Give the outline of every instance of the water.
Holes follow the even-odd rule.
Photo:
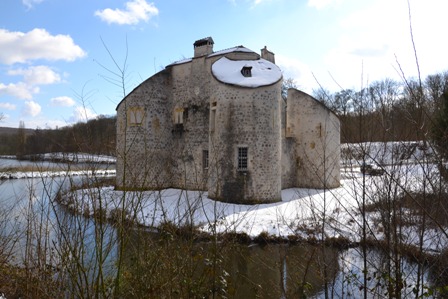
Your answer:
[[[274,245],[219,244],[215,249],[215,243],[189,243],[181,239],[167,242],[159,242],[164,236],[145,233],[143,239],[137,230],[129,229],[125,234],[132,233],[126,245],[124,270],[131,277],[138,276],[139,280],[132,281],[136,288],[141,280],[142,288],[155,285],[165,276],[170,281],[185,281],[185,285],[172,288],[179,292],[192,288],[209,290],[210,284],[196,286],[197,281],[209,281],[211,273],[219,279],[212,284],[225,289],[230,298],[295,298],[303,296],[325,299],[326,294],[335,298],[360,298],[363,294],[363,258],[358,247],[341,251],[336,249],[309,245]],[[0,181],[0,255],[8,257],[9,263],[32,268],[46,266],[55,268],[54,278],[67,283],[67,294],[84,289],[88,294],[98,277],[113,277],[116,273],[116,263],[120,244],[116,227],[105,222],[72,214],[54,200],[58,191],[83,182],[86,177],[59,177]],[[383,274],[391,272],[389,255],[369,249],[367,259],[369,263],[368,278],[369,298],[382,298],[388,295],[388,284],[395,278]],[[400,258],[400,266],[403,276],[402,297],[411,296],[415,287],[417,264]],[[73,282],[73,274],[84,273],[83,279]],[[11,166],[24,165],[20,161],[8,160]],[[428,274],[424,275],[422,283],[429,286]],[[53,167],[50,162],[42,162],[49,167]],[[161,288],[166,288],[165,282],[161,281]]]
[[[6,247],[14,258],[10,262],[20,265],[30,263],[29,255],[38,259],[37,263],[44,263],[50,265],[58,265],[61,261],[58,256],[67,248],[63,247],[79,241],[85,251],[93,253],[97,246],[95,236],[95,222],[91,219],[78,215],[74,215],[66,211],[64,207],[59,206],[54,200],[58,191],[64,189],[73,184],[80,183],[84,178],[79,177],[69,180],[65,177],[58,177],[54,178],[42,178],[9,180],[0,182],[0,219],[2,248]],[[108,238],[112,238],[116,230],[109,225],[105,228]],[[83,259],[87,262],[94,257],[85,255]]]

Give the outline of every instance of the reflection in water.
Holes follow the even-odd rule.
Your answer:
[[[241,246],[235,249],[228,259],[227,264],[228,270],[235,289],[234,295],[238,298],[250,298],[256,295],[262,298],[298,298],[305,294],[309,296],[322,288],[326,279],[329,280],[336,275],[338,269],[337,256],[337,251],[334,249],[324,248],[308,245],[296,245],[292,246],[284,245],[268,245],[264,246]]]
[[[134,282],[129,289],[143,289],[142,294],[130,293],[137,297],[144,294],[148,297],[153,297],[157,295],[163,297],[171,297],[176,295],[180,297],[188,297],[194,294],[198,297],[215,295],[219,297],[224,295],[230,298],[299,298],[315,294],[321,290],[327,282],[333,281],[338,272],[338,253],[336,249],[307,245],[298,245],[274,244],[262,246],[240,244],[232,242],[227,243],[199,242],[199,243],[176,236],[148,234],[144,237],[138,232],[134,231],[134,235],[128,244],[126,254],[126,272],[130,282]],[[143,272],[146,279],[139,285],[135,285],[135,278],[140,277]],[[168,289],[166,284],[171,281],[180,282]]]
[[[368,248],[366,254],[368,268],[366,272],[368,296],[370,298],[416,298],[416,283],[420,279],[420,285],[419,289],[422,293],[422,286],[427,289],[431,287],[431,283],[428,276],[428,267],[425,267],[422,274],[418,277],[418,271],[419,264],[408,260],[404,257],[395,253],[389,253],[372,248]],[[363,264],[364,259],[361,248],[351,248],[342,252],[339,257],[339,261],[340,267],[338,275],[333,283],[334,287],[331,293],[336,298],[363,298],[364,279]],[[325,298],[321,292],[317,298]]]
[[[92,219],[70,213],[65,208],[58,205],[54,200],[59,190],[84,182],[86,178],[80,177],[73,178],[61,177],[49,178],[19,179],[0,181],[0,265],[6,257],[8,264],[16,265],[23,267],[41,279],[53,279],[65,286],[64,290],[71,294],[75,294],[74,289],[89,292],[93,281],[99,276],[106,277],[115,273],[116,248],[116,231],[114,227],[106,223],[99,224]]]

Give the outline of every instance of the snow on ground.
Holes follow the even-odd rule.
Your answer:
[[[74,170],[52,171],[34,171],[18,172],[0,171],[0,180],[14,179],[37,178],[45,178],[58,177],[69,176],[73,177],[80,176],[116,176],[116,169],[97,169],[95,170],[87,169],[85,170],[80,170],[72,171]]]
[[[262,232],[286,238],[291,235],[322,240],[322,228],[325,233],[324,238],[343,237],[355,242],[360,242],[362,234],[362,221],[361,206],[364,199],[367,204],[383,196],[389,181],[386,176],[363,176],[356,168],[344,172],[341,187],[328,190],[293,188],[282,190],[282,201],[277,203],[251,205],[233,204],[215,201],[207,197],[207,192],[199,191],[188,191],[177,189],[167,189],[159,191],[127,192],[117,191],[110,187],[97,190],[86,189],[80,190],[65,199],[65,203],[71,208],[86,213],[93,214],[93,210],[101,205],[110,213],[115,209],[125,209],[130,217],[135,217],[138,223],[150,227],[155,227],[164,222],[171,222],[177,225],[194,224],[204,231],[214,233],[234,232],[245,233],[255,238]],[[439,252],[448,246],[448,239],[437,228],[429,228],[425,234],[424,249],[429,252]],[[380,216],[378,212],[367,214],[368,235],[373,238],[384,239],[384,229],[379,220]],[[402,237],[405,244],[419,244],[419,232],[417,227],[405,226],[402,230]],[[413,186],[417,183],[416,178],[420,172],[415,167],[404,169],[415,174],[414,179],[408,179],[400,173],[396,173],[396,180],[389,182],[402,184],[403,188]],[[362,197],[363,179],[365,179],[366,196]],[[325,218],[325,227],[321,224]]]
[[[346,143],[341,145],[342,159],[342,165],[356,165],[361,163],[364,155],[366,163],[372,163],[380,165],[392,165],[411,163],[417,163],[425,161],[430,161],[434,159],[436,154],[431,144],[420,141],[398,141],[394,142],[375,142],[353,143]]]
[[[42,160],[51,161],[63,161],[77,163],[107,163],[111,164],[116,162],[116,158],[111,156],[101,155],[97,155],[85,153],[67,153],[58,152],[54,153],[47,153],[41,156]]]
[[[252,237],[256,237],[262,232],[286,238],[291,235],[321,240],[322,238],[341,237],[357,242],[361,240],[363,218],[361,212],[362,203],[370,204],[408,192],[421,191],[423,182],[428,193],[441,187],[440,176],[436,165],[431,161],[435,154],[431,149],[418,142],[392,142],[388,143],[350,144],[342,145],[341,187],[327,190],[295,188],[282,190],[282,201],[277,203],[252,205],[233,204],[215,201],[209,198],[207,192],[172,189],[153,191],[123,192],[110,187],[77,190],[63,198],[63,204],[76,211],[85,214],[93,214],[94,209],[102,206],[111,216],[117,208],[126,210],[127,214],[141,224],[150,227],[155,227],[165,222],[171,222],[177,225],[194,224],[204,231],[213,233],[236,232],[245,233]],[[50,177],[69,175],[74,176],[115,176],[115,169],[96,169],[98,170],[21,172],[13,173],[0,173],[0,178],[17,178]],[[447,229],[442,232],[438,227],[430,227],[425,229],[424,240],[424,249],[429,252],[439,252],[448,246]],[[384,229],[379,218],[391,215],[380,215],[378,211],[366,213],[369,238],[384,239]],[[381,176],[363,176],[360,171],[362,156],[360,152],[366,152],[367,161],[379,164],[386,173]],[[401,237],[406,244],[419,244],[419,226],[402,226]],[[91,157],[95,157],[96,161],[115,161],[114,158],[77,154],[77,161],[90,161]],[[401,212],[412,222],[416,216],[405,210]]]
[[[116,158],[112,156],[91,154],[87,153],[73,153],[53,152],[55,153],[51,153],[37,154],[32,156],[36,162],[43,161],[54,161],[59,162],[59,161],[75,163],[101,163],[112,164],[116,163]],[[16,160],[17,158],[16,156],[6,155],[0,155],[0,159],[7,159]],[[30,161],[28,160],[22,160],[25,161]]]

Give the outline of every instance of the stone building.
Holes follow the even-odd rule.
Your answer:
[[[117,188],[138,190],[172,188],[208,191],[208,196],[217,200],[240,203],[259,203],[281,201],[281,189],[295,187],[318,188],[332,188],[340,185],[340,125],[336,115],[313,97],[296,89],[288,89],[287,98],[282,97],[282,72],[275,63],[275,55],[264,47],[261,51],[261,55],[241,46],[213,52],[213,40],[209,37],[194,42],[194,57],[173,63],[140,84],[117,105]]]

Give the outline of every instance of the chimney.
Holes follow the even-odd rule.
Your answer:
[[[275,64],[275,57],[274,53],[268,50],[267,49],[266,45],[262,50],[261,48],[261,58],[262,58],[271,62]]]
[[[205,38],[195,41],[194,46],[194,57],[198,57],[211,54],[212,52],[213,54],[213,46],[214,42],[212,38],[210,37],[206,37],[208,38]]]

